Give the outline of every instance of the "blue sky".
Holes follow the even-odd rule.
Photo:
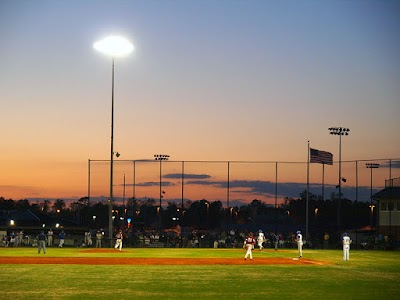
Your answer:
[[[343,142],[343,160],[400,158],[399,118],[400,106],[400,3],[396,1],[114,1],[0,1],[0,37],[2,41],[0,83],[2,140],[0,185],[4,197],[81,197],[86,195],[87,159],[108,159],[110,134],[111,60],[93,50],[93,43],[109,34],[122,34],[133,42],[136,50],[128,57],[116,60],[115,121],[115,147],[125,159],[151,159],[155,153],[168,153],[172,160],[239,160],[306,161],[308,140],[313,148],[332,152],[336,161],[338,154],[338,139],[329,135],[328,128],[334,126],[348,127],[352,130]]]

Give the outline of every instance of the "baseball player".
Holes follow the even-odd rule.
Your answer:
[[[122,230],[119,230],[117,234],[116,235],[116,245],[115,243],[114,249],[119,249],[121,252],[122,248],[122,244],[123,236]]]
[[[97,231],[96,236],[96,248],[100,248],[102,247],[102,243],[103,235],[100,231]]]
[[[299,258],[303,257],[302,256],[302,251],[303,243],[301,231],[297,231],[296,240],[298,247],[299,254]]]
[[[47,240],[49,248],[51,246],[53,246],[53,238],[54,234],[52,230],[53,229],[49,229],[47,233]]]
[[[352,242],[352,241],[349,236],[348,236],[346,232],[345,232],[342,239],[343,251],[343,261],[348,261],[349,259],[349,255],[350,245]]]
[[[263,244],[265,241],[265,236],[263,232],[261,231],[263,230],[259,230],[258,236],[257,239],[257,243],[260,251],[264,249]]]
[[[40,231],[42,232],[37,236],[38,242],[38,254],[40,254],[41,250],[42,248],[45,255],[46,253],[46,245],[47,237],[44,233],[44,231]]]
[[[250,260],[254,259],[253,258],[252,255],[252,251],[254,248],[255,242],[256,242],[253,236],[253,234],[251,231],[246,239],[245,238],[244,245],[245,249],[247,250],[245,255],[244,260],[247,260],[247,257],[250,256]]]
[[[65,232],[62,230],[59,234],[59,246],[57,247],[63,247],[65,240]]]

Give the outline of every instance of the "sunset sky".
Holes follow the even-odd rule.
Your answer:
[[[111,34],[122,35],[131,41],[135,48],[132,54],[115,60],[115,98],[114,149],[120,153],[123,160],[153,159],[153,154],[170,154],[170,161],[270,161],[267,173],[264,177],[261,165],[243,170],[233,170],[232,179],[252,181],[275,181],[275,162],[307,162],[307,146],[333,153],[334,162],[338,160],[339,138],[329,134],[329,127],[350,127],[350,135],[342,138],[342,160],[394,159],[391,177],[400,177],[400,1],[390,1],[96,1],[92,0],[46,1],[0,0],[0,99],[1,117],[0,196],[14,199],[53,198],[70,199],[88,196],[88,160],[108,160],[110,155],[111,102],[111,59],[93,49],[93,43]],[[209,164],[198,163],[197,167],[187,167],[188,176],[205,175],[204,180],[226,181],[226,163],[213,170]],[[306,165],[293,164],[290,168],[281,166],[279,182],[305,183]],[[143,196],[157,197],[158,165],[154,164],[152,176],[135,179],[138,185],[154,182],[154,192],[141,192]],[[375,188],[384,187],[384,180],[390,178],[388,169],[381,168],[374,173]],[[363,160],[359,165],[359,185],[367,188],[371,181]],[[337,182],[337,165],[326,167],[326,183],[334,186]],[[321,165],[313,164],[311,182],[321,183]],[[201,199],[203,195],[193,191],[206,184],[188,187],[188,197]],[[181,165],[177,162],[175,167],[165,167],[165,175],[179,174]],[[108,166],[101,171],[105,179],[99,183],[107,192]],[[117,184],[121,184],[123,170],[117,170]],[[355,182],[353,170],[348,181],[353,187]],[[133,179],[129,172],[126,185],[132,185]],[[225,197],[225,192],[218,191],[217,199]],[[174,193],[179,198],[179,182]]]

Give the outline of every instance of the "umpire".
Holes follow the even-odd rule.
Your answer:
[[[46,253],[46,245],[47,237],[44,233],[44,231],[40,231],[42,232],[37,236],[38,242],[38,254],[40,254],[41,250],[42,248],[45,255]]]

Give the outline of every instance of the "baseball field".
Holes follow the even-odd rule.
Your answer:
[[[46,254],[38,254],[36,248],[0,248],[0,294],[2,299],[297,299],[398,299],[400,292],[400,252],[394,251],[350,250],[350,261],[342,262],[342,250],[304,250],[303,257],[298,260],[296,249],[253,251],[253,261],[243,259],[244,249],[164,249],[125,248],[121,251],[111,249],[69,248],[48,248]]]

